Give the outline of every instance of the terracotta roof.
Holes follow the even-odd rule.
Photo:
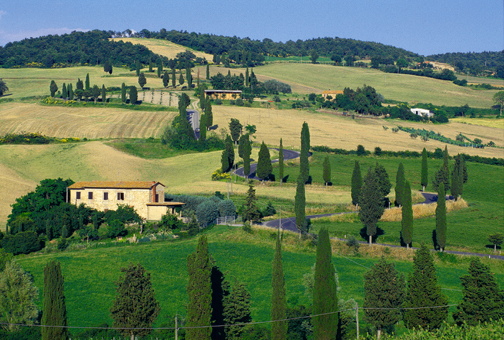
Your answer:
[[[162,183],[153,181],[80,181],[82,182],[77,182],[73,184],[68,187],[70,189],[97,188],[107,188],[140,189],[149,189],[155,185],[160,184],[164,186]]]
[[[326,90],[321,92],[323,93],[321,94],[343,94],[344,92],[340,90]]]
[[[215,90],[211,89],[213,90],[205,90],[205,93],[242,93],[242,91],[240,90]]]

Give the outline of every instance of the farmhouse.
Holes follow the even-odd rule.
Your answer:
[[[230,100],[234,100],[240,98],[241,98],[242,91],[240,90],[205,90],[205,94],[207,98],[215,99]]]
[[[329,96],[334,100],[338,94],[343,94],[343,91],[339,90],[327,90],[322,92],[322,96],[326,101],[328,96]]]
[[[411,111],[412,113],[423,117],[432,118],[434,115],[435,114],[426,109],[416,108],[412,108]]]
[[[117,205],[125,205],[133,207],[140,216],[147,220],[160,220],[162,216],[168,213],[175,214],[175,208],[183,205],[185,203],[175,202],[166,202],[164,194],[165,187],[161,182],[147,181],[85,181],[81,182],[76,182],[67,188],[67,202],[76,205],[84,204],[89,207],[102,211],[113,210],[117,209]]]

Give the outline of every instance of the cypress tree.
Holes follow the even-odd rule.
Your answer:
[[[186,68],[186,77],[189,89],[190,88],[192,88],[192,77],[191,68]]]
[[[210,68],[208,63],[206,66],[206,79],[209,80],[210,80]]]
[[[412,242],[413,232],[413,211],[412,207],[411,186],[407,180],[404,185],[403,197],[402,216],[401,224],[402,228],[401,233],[402,239],[408,249]]]
[[[284,160],[283,143],[282,138],[280,139],[279,156],[279,179],[280,183],[283,183],[284,173]]]
[[[156,300],[149,273],[145,271],[144,267],[139,264],[130,264],[129,266],[121,269],[124,274],[116,283],[116,297],[111,308],[111,315],[114,320],[114,327],[121,328],[138,328],[136,329],[124,329],[120,331],[124,336],[128,336],[133,340],[138,336],[143,336],[147,335],[151,332],[150,328],[157,317],[160,310],[159,304]]]
[[[234,152],[233,143],[230,136],[228,135],[227,134],[225,141],[225,148],[222,153],[221,160],[221,168],[223,172],[227,172],[231,170],[234,164]]]
[[[68,98],[69,100],[73,100],[74,98],[73,85],[70,83],[67,88],[68,94]]]
[[[139,61],[137,59],[135,62],[135,66],[136,76],[139,76],[140,75],[141,65]]]
[[[297,184],[295,198],[295,208],[296,226],[302,235],[306,234],[308,231],[308,224],[306,220],[306,214],[305,210],[306,204],[305,187],[305,183],[300,175],[297,180]]]
[[[434,265],[433,259],[428,248],[423,244],[416,252],[414,257],[413,270],[408,279],[408,285],[404,307],[406,308],[403,312],[403,319],[407,328],[411,329],[416,328],[422,328],[428,330],[439,328],[448,315],[447,299],[441,292],[441,288],[437,285],[436,271]],[[416,307],[437,307],[435,308],[430,308],[412,309]]]
[[[403,163],[401,162],[398,167],[397,174],[396,173],[395,194],[395,205],[398,206],[402,206],[403,204],[403,195],[405,178],[404,169]]]
[[[442,165],[435,175],[434,179],[433,180],[433,189],[437,191],[438,189],[439,191],[439,185],[444,182],[445,192],[448,192],[450,189],[450,178],[449,174],[448,157],[449,159],[447,147],[446,146],[443,155],[443,163]]]
[[[59,262],[53,260],[48,262],[44,268],[43,310],[42,319],[41,321],[42,325],[51,326],[54,327],[42,327],[41,331],[42,335],[42,340],[68,339],[67,316],[64,292],[64,279],[61,272],[61,267]]]
[[[149,67],[148,72],[153,72],[153,68],[154,66],[152,60],[150,60],[149,63]]]
[[[244,166],[244,175],[248,177],[250,174],[250,158],[252,149],[248,134],[242,135],[243,139],[243,145],[242,149],[243,157],[242,155]]]
[[[162,78],[163,84],[163,85],[165,88],[168,87],[169,81],[169,75],[167,71],[165,71]]]
[[[85,81],[85,90],[90,90],[91,86],[90,87],[90,82],[89,73],[87,73]]]
[[[181,87],[184,83],[185,82],[182,72],[180,72],[179,79],[179,83]]]
[[[141,88],[143,89],[147,82],[146,78],[144,73],[142,71],[138,77],[138,82]]]
[[[359,205],[360,196],[362,185],[362,177],[359,162],[355,161],[352,175],[351,186],[351,190],[352,204],[357,205]]]
[[[171,74],[172,86],[173,87],[175,88],[176,86],[176,73],[175,68],[172,68],[171,70],[172,76]]]
[[[316,255],[316,259],[313,292],[313,313],[312,322],[314,339],[335,339],[337,334],[339,320],[338,309],[337,288],[335,276],[335,270],[332,261],[332,253],[328,229],[322,228],[319,233]]]
[[[122,103],[126,103],[126,88],[125,83],[122,83],[121,88],[121,99]]]
[[[400,308],[404,302],[405,290],[405,284],[404,277],[397,272],[393,263],[389,263],[382,257],[380,261],[375,264],[364,276],[364,297],[365,319],[377,329],[377,339],[380,339],[380,335],[383,328],[391,326],[397,323],[401,318],[401,313]]]
[[[328,156],[326,156],[323,163],[323,179],[326,186],[331,182],[331,167]]]
[[[79,77],[76,83],[76,89],[78,89],[83,90],[84,88],[84,86],[82,80],[81,81]]]
[[[375,170],[370,168],[366,176],[365,176],[361,191],[359,201],[360,205],[359,218],[366,228],[366,232],[369,238],[369,244],[372,244],[372,237],[376,235],[377,231],[377,223],[383,214],[384,210],[382,192],[379,186]]]
[[[452,183],[451,192],[452,196],[457,200],[462,195],[463,191],[464,178],[467,178],[467,171],[465,168],[465,162],[462,155],[458,154],[455,158],[455,163],[451,175],[451,185]]]
[[[57,91],[58,91],[58,87],[55,81],[53,80],[51,80],[50,85],[50,96],[53,97],[54,97]]]
[[[204,142],[206,139],[206,131],[207,133],[205,118],[206,120],[206,116],[205,114],[201,114],[200,116],[200,120],[199,124],[200,128],[199,132],[200,132],[199,138],[200,142]]]
[[[382,197],[386,197],[390,192],[392,185],[390,182],[388,174],[385,168],[381,165],[377,163],[376,162],[375,171],[377,176],[376,176]]]
[[[211,324],[212,306],[211,308],[212,298],[211,277],[212,267],[211,258],[208,249],[208,242],[206,236],[201,236],[198,240],[196,251],[188,256],[187,260],[188,266],[189,280],[187,290],[189,300],[187,308],[187,326],[189,327],[186,331],[186,339],[191,340],[203,340],[211,338],[212,330],[210,326]],[[189,328],[192,327],[200,327],[202,326],[209,326],[204,328]]]
[[[213,126],[213,117],[212,106],[209,98],[206,99],[205,109],[204,111],[207,116],[206,119],[207,128]]]
[[[427,152],[425,148],[423,148],[422,155],[421,177],[421,181],[422,189],[424,192],[428,184],[428,163]]]
[[[306,184],[309,178],[309,162],[308,157],[309,159],[310,140],[310,136],[308,124],[305,121],[302,126],[301,135],[301,141],[300,164],[300,175],[302,179]]]
[[[106,102],[106,89],[104,85],[102,83],[101,95],[103,104],[104,103]]]
[[[271,314],[271,320],[284,320],[286,317],[286,311],[287,307],[286,302],[286,295],[285,282],[282,263],[281,238],[279,233],[277,238],[272,271],[272,291]],[[287,329],[288,323],[285,321],[277,321],[272,323],[272,333],[271,340],[283,340],[287,339]]]
[[[272,167],[270,154],[269,150],[265,144],[266,143],[262,142],[259,152],[258,159],[256,174],[258,178],[264,181],[264,180],[268,180],[272,172]]]
[[[245,74],[245,87],[249,87],[249,70],[247,66]]]
[[[504,318],[504,292],[500,290],[496,279],[490,270],[490,267],[482,263],[479,258],[473,258],[468,269],[468,275],[461,276],[463,298],[461,303],[457,307],[457,311],[452,315],[458,325],[466,325],[474,326],[480,323],[488,322],[498,320]]]
[[[442,182],[439,186],[438,197],[436,209],[435,213],[436,217],[436,240],[437,246],[440,251],[444,251],[446,243],[446,233],[447,229],[446,212],[446,201],[445,194],[444,185]]]
[[[67,88],[65,83],[63,83],[61,94],[61,98],[65,98],[64,99],[68,97],[67,92]]]
[[[135,86],[131,86],[130,88],[129,95],[130,100],[130,104],[136,104],[136,103],[138,100],[138,94],[137,90]]]
[[[250,303],[251,295],[243,284],[236,280],[235,281],[230,290],[229,294],[224,297],[224,316],[226,339],[233,340],[238,340],[242,338],[242,334],[246,326],[245,324],[252,321],[251,314]]]

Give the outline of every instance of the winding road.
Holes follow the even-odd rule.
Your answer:
[[[295,217],[289,217],[281,219],[271,220],[261,224],[266,227],[290,231],[297,233],[299,233],[299,229],[296,226]],[[444,250],[445,253],[471,256],[486,257],[495,259],[504,260],[504,256],[502,255],[467,252]],[[437,195],[433,193],[422,193],[426,201],[416,204],[428,204],[437,202]],[[296,151],[284,149],[284,160],[291,160],[299,157],[300,153]],[[321,214],[306,216],[309,220],[323,217],[327,217],[335,215],[351,214],[356,212],[342,212],[338,213]],[[247,178],[259,180],[256,175],[257,162],[250,165],[251,173]],[[241,167],[234,171],[235,175],[245,178],[243,167]],[[397,248],[403,247],[399,245],[377,243],[373,243],[374,245],[378,245]],[[348,239],[339,238],[331,238],[337,240],[346,241]],[[365,241],[357,241],[362,244],[369,244]],[[278,158],[271,162],[274,163],[278,162]],[[447,199],[452,199],[454,198],[448,195]],[[411,247],[411,249],[419,249],[416,247]],[[431,251],[435,251],[433,248]]]

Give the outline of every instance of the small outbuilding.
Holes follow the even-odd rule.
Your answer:
[[[205,94],[207,98],[215,99],[228,100],[235,100],[239,98],[241,98],[242,91],[240,90],[215,90],[211,89],[213,90],[205,90]]]
[[[343,94],[343,91],[339,90],[326,90],[322,92],[322,96],[325,100],[329,100],[328,99],[327,97],[331,96],[332,100],[334,100],[338,94]]]
[[[426,118],[430,118],[434,117],[434,113],[433,113],[426,109],[416,108],[412,108],[411,111],[412,113],[420,116]]]

